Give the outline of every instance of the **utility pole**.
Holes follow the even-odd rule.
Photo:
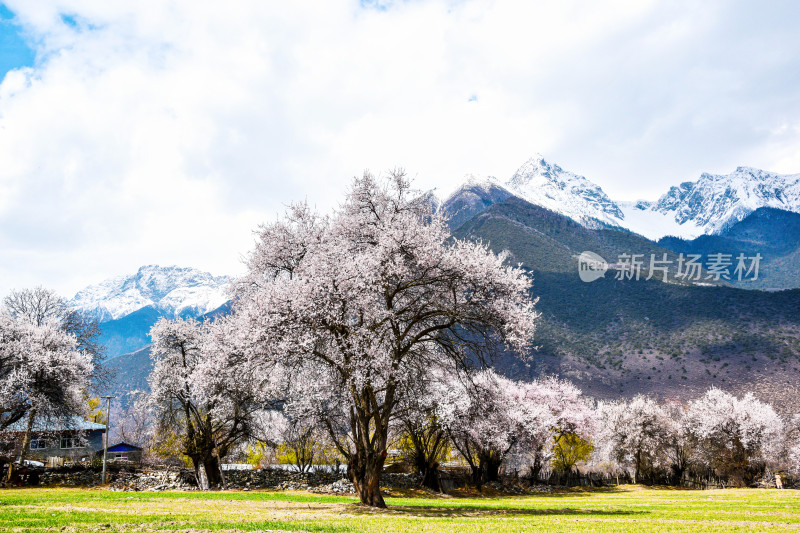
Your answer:
[[[102,484],[106,484],[106,466],[107,458],[108,440],[110,429],[110,405],[111,399],[116,398],[115,396],[104,396],[101,398],[107,399],[107,418],[106,429],[104,437],[103,466],[102,464]]]

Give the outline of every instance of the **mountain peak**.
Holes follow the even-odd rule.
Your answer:
[[[441,208],[447,213],[450,226],[455,229],[472,217],[485,209],[490,205],[504,200],[513,195],[493,176],[480,177],[472,174],[466,174],[464,183],[444,200]]]
[[[547,161],[542,154],[537,153],[523,164],[506,184],[510,190],[525,200],[564,215],[588,227],[619,226],[624,216],[618,205],[611,200],[601,188],[584,177],[565,170],[558,165]]]
[[[783,175],[748,166],[740,166],[730,174],[721,175],[702,173],[696,182],[686,182],[677,187],[673,187],[654,204],[652,209],[673,218],[677,223],[682,225],[690,221],[707,234],[717,234],[739,221],[760,207],[772,207],[788,211],[800,212],[800,174]]]
[[[489,205],[513,195],[557,213],[564,215],[589,228],[608,227],[622,227],[655,240],[668,235],[691,239],[703,234],[719,234],[760,207],[767,207],[800,213],[800,174],[783,175],[747,166],[740,166],[729,174],[702,173],[696,181],[685,181],[672,187],[655,202],[613,202],[600,187],[582,176],[566,170],[557,164],[550,162],[540,153],[536,153],[521,165],[505,185],[493,177],[465,176],[465,182],[445,203],[444,207],[459,215],[452,219],[459,224],[464,222],[467,214],[476,214]]]
[[[496,177],[490,175],[486,176],[481,176],[469,173],[464,176],[464,182],[460,188],[464,188],[479,187],[485,189],[490,188],[494,186],[499,187],[504,187]]]
[[[734,175],[740,175],[742,174],[754,177],[761,178],[778,175],[778,174],[753,167],[747,166],[738,166],[733,173],[727,176]]]
[[[542,153],[537,152],[531,157],[530,157],[526,163],[534,164],[545,167],[551,165],[547,161]]]
[[[568,175],[582,178],[582,176],[577,176],[571,173],[564,171],[559,165],[549,163],[542,154],[538,153],[526,161],[516,172],[509,182],[509,186],[514,182],[520,182],[538,177],[552,181],[556,181],[563,175]]]
[[[165,316],[172,317],[188,314],[201,315],[218,308],[228,300],[227,289],[230,279],[226,276],[214,276],[196,269],[173,266],[146,265],[139,268],[135,274],[114,277],[79,291],[69,303],[73,308],[97,317],[99,321],[115,320],[145,307],[152,306]]]

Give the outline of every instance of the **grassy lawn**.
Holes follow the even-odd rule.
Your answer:
[[[0,531],[116,531],[135,532],[158,531],[325,531],[342,532],[469,531],[492,532],[537,531],[727,531],[800,530],[800,491],[730,489],[714,491],[693,491],[628,487],[611,490],[571,491],[536,496],[431,498],[427,497],[387,498],[389,509],[380,511],[359,507],[353,497],[325,496],[298,492],[124,493],[82,489],[0,489]]]

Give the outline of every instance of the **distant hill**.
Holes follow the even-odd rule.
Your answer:
[[[101,333],[99,341],[107,348],[107,357],[112,358],[139,350],[150,343],[149,332],[152,326],[162,317],[171,318],[160,310],[152,306],[147,306],[116,320],[100,323]],[[199,316],[188,315],[181,318],[197,318],[198,320],[211,319],[218,315],[228,313],[231,302],[227,302],[218,308]]]
[[[527,378],[542,374],[555,374],[573,380],[589,394],[606,399],[643,392],[660,396],[693,396],[713,385],[739,392],[751,390],[788,411],[800,410],[800,289],[774,293],[715,286],[614,279],[614,269],[598,280],[587,284],[578,278],[577,257],[582,251],[593,251],[609,259],[621,253],[666,254],[674,260],[674,253],[636,234],[612,229],[589,229],[568,218],[513,197],[491,205],[455,230],[456,237],[486,241],[496,251],[506,249],[534,275],[532,296],[540,298],[537,306],[542,315],[535,339],[539,347],[527,365],[514,358],[501,357],[497,366],[514,377]]]
[[[571,272],[577,281],[578,257],[583,251],[591,251],[598,254],[610,262],[616,261],[619,255],[634,253],[662,257],[666,253],[669,259],[676,259],[676,254],[637,234],[622,230],[606,229],[590,229],[567,217],[516,197],[493,204],[456,229],[454,235],[461,238],[479,239],[490,244],[493,249],[510,251],[516,261],[522,262],[525,267],[536,272]]]
[[[121,318],[101,323],[101,335],[99,340],[106,348],[107,357],[112,358],[138,350],[150,343],[149,330],[163,315],[154,306],[147,306]]]
[[[729,227],[719,235],[704,235],[692,240],[687,240],[674,237],[665,237],[659,240],[658,244],[673,251],[688,254],[701,254],[705,256],[716,253],[731,254],[733,262],[740,253],[750,257],[760,254],[763,258],[760,265],[758,280],[738,282],[735,278],[731,280],[732,284],[743,288],[773,290],[800,287],[800,214],[768,207],[763,207],[756,210],[743,219]]]
[[[109,358],[104,362],[104,366],[112,372],[113,378],[107,391],[119,397],[127,396],[131,392],[138,390],[150,391],[146,380],[152,368],[152,362],[150,358],[150,344],[149,331],[153,324],[161,317],[147,309],[143,309],[117,321],[102,324],[104,341],[111,343],[118,342],[117,346],[121,346],[126,342],[137,348]],[[224,315],[230,312],[231,302],[227,303],[211,312],[196,318],[200,320],[212,320],[219,316]],[[106,337],[108,331],[105,327],[109,324],[119,328],[117,337]],[[129,330],[124,329],[126,325],[130,326]]]
[[[449,196],[441,206],[442,210],[447,213],[449,218],[448,222],[451,228],[457,228],[493,204],[510,198],[514,195],[495,179],[491,177],[482,179],[474,176],[469,176],[466,181],[459,189]]]
[[[124,405],[132,400],[130,393],[138,390],[149,391],[149,386],[147,382],[147,378],[152,370],[153,366],[150,356],[150,350],[149,346],[134,352],[124,354],[109,360],[104,365],[113,372],[114,377],[108,388],[107,393],[117,396]]]

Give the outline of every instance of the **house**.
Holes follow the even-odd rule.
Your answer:
[[[119,443],[108,447],[107,454],[107,461],[128,461],[137,463],[141,462],[143,449],[140,447],[124,442]],[[102,448],[96,452],[98,457],[102,457],[103,452]]]
[[[106,431],[106,425],[86,421],[77,416],[65,421],[51,421],[37,420],[33,425],[29,449],[26,453],[26,459],[41,461],[52,465],[64,462],[88,461],[93,459],[97,451],[103,449],[103,438]],[[18,449],[24,437],[27,421],[21,420],[6,428],[3,432],[3,440],[14,442],[15,450],[14,455],[18,454]]]

